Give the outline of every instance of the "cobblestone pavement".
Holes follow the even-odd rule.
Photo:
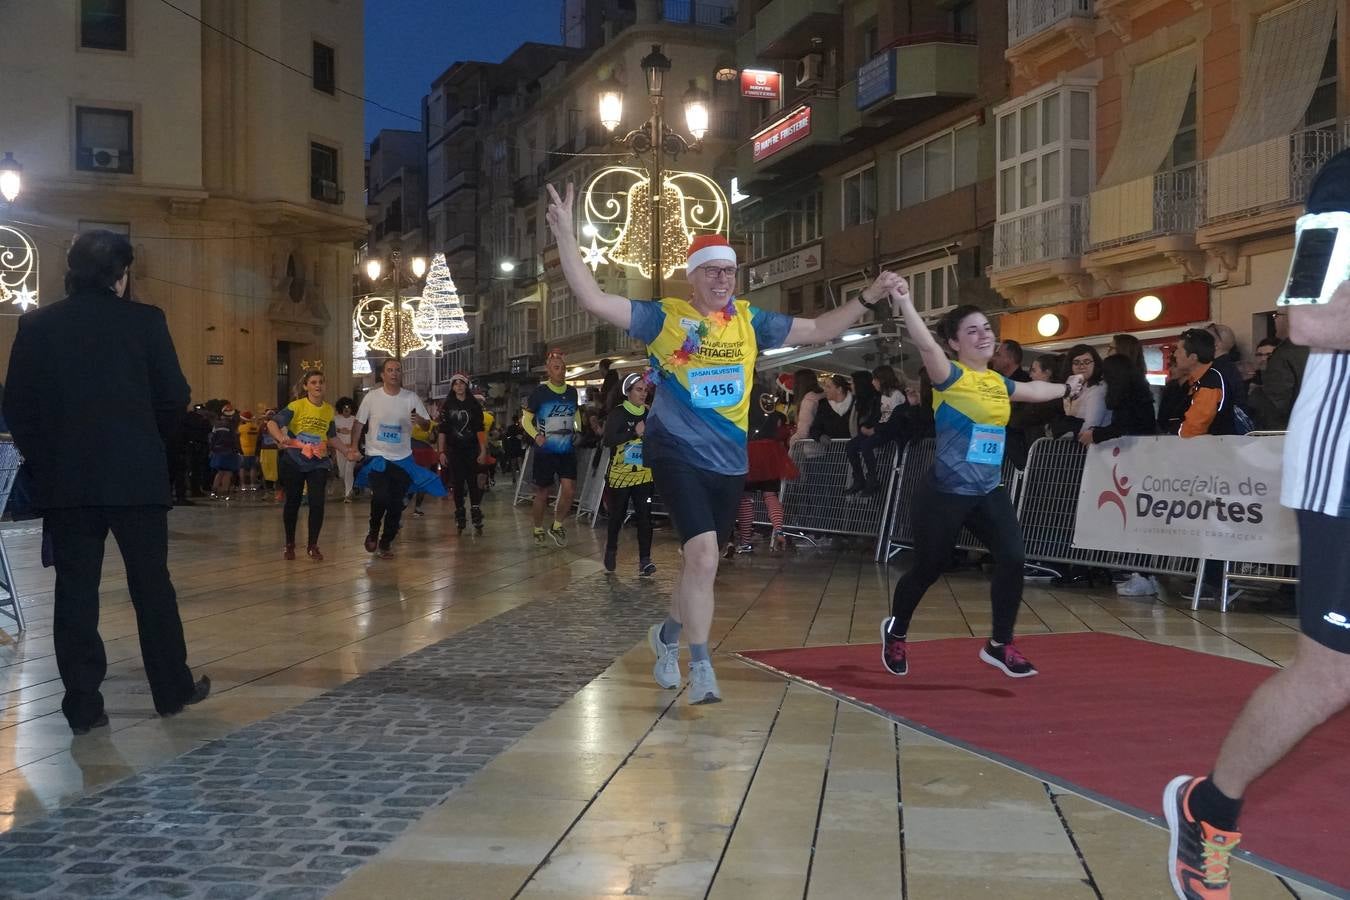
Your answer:
[[[115,784],[41,820],[0,835],[0,897],[112,897],[301,900],[320,897],[544,718],[633,646],[662,611],[671,586],[668,577],[609,583],[603,574],[577,579],[559,595],[518,607],[352,681],[328,693]]]

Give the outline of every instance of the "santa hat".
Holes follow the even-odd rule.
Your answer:
[[[724,236],[717,234],[696,236],[691,243],[687,259],[687,270],[691,271],[706,263],[716,261],[727,261],[734,265],[738,262],[736,253]]]

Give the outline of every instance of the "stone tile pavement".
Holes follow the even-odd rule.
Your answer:
[[[0,897],[99,897],[307,900],[321,897],[499,753],[521,737],[641,639],[647,626],[663,613],[671,578],[609,580],[599,574],[575,580],[559,594],[510,610],[302,704],[81,799],[51,815],[0,836]]]

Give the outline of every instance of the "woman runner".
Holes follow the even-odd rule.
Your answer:
[[[907,296],[908,288],[901,276],[885,271],[860,297],[810,320],[758,309],[735,297],[736,253],[721,235],[699,235],[691,245],[685,262],[693,297],[689,299],[666,297],[651,301],[632,300],[602,291],[581,256],[574,228],[574,187],[569,183],[564,198],[549,184],[547,220],[557,241],[562,270],[581,308],[620,328],[647,345],[651,364],[661,374],[658,392],[648,416],[644,437],[644,457],[683,543],[682,565],[666,621],[649,630],[649,642],[658,656],[653,675],[663,688],[680,686],[679,637],[686,627],[691,656],[689,702],[696,704],[718,702],[722,698],[708,653],[714,605],[713,585],[723,542],[729,538],[747,470],[746,441],[751,382],[758,352],[778,346],[822,343],[836,338],[892,292]]]
[[[615,572],[619,535],[624,523],[628,506],[632,502],[637,527],[639,552],[638,575],[645,576],[653,575],[657,568],[651,559],[652,528],[650,509],[653,493],[651,470],[644,464],[643,443],[647,406],[648,385],[643,375],[634,373],[623,381],[625,400],[610,410],[605,420],[603,444],[611,449],[611,461],[605,476],[610,492],[608,507],[609,518],[604,563],[607,573]]]
[[[448,470],[450,485],[454,499],[457,530],[461,533],[465,530],[467,522],[465,504],[466,496],[469,501],[475,533],[481,534],[484,522],[481,506],[482,493],[477,476],[477,467],[486,460],[486,433],[483,408],[477,399],[471,395],[469,377],[462,373],[455,373],[451,378],[450,386],[451,392],[444,400],[440,409],[438,442],[440,463]]]
[[[287,560],[295,560],[295,535],[302,498],[308,485],[308,530],[307,557],[318,562],[324,558],[317,543],[325,515],[325,487],[332,465],[329,458],[329,443],[348,459],[354,459],[356,454],[337,434],[334,407],[324,401],[324,375],[316,370],[306,370],[301,382],[304,395],[280,411],[268,424],[269,431],[283,450],[279,465],[279,479],[285,493],[283,520],[286,541],[283,556]]]
[[[1010,500],[1000,481],[1011,401],[1038,402],[1068,397],[1084,383],[1081,375],[1072,376],[1068,385],[1043,382],[1015,382],[987,367],[996,345],[993,329],[983,312],[971,305],[960,306],[944,315],[937,331],[957,359],[951,360],[934,338],[907,293],[897,297],[909,335],[920,352],[925,371],[932,380],[936,435],[936,456],[931,478],[919,486],[912,504],[915,538],[915,563],[895,587],[891,615],[881,622],[882,663],[894,676],[908,673],[907,633],[912,615],[929,587],[937,581],[951,557],[961,526],[966,525],[989,549],[996,563],[991,585],[993,634],[978,656],[1014,679],[1036,675],[1038,670],[1012,645],[1014,628],[1022,598],[1024,553],[1022,533]]]

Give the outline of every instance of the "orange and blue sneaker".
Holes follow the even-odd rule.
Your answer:
[[[1164,791],[1163,806],[1170,833],[1168,872],[1172,887],[1178,900],[1230,900],[1229,882],[1230,856],[1241,840],[1241,833],[1234,831],[1224,831],[1194,817],[1189,808],[1189,799],[1194,789],[1203,779],[1186,775],[1173,778]]]

